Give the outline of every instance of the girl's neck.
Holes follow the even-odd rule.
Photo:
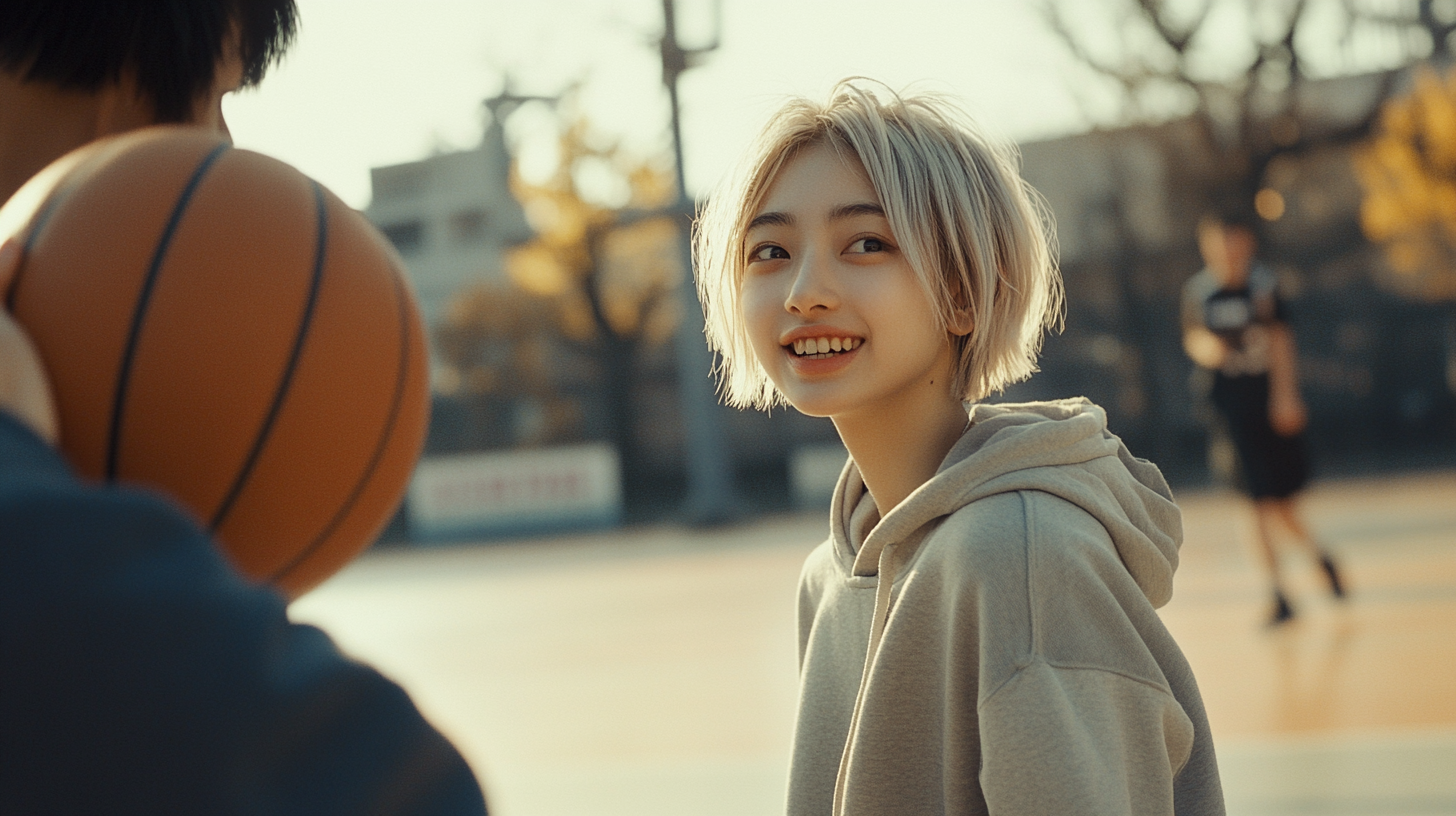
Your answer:
[[[902,502],[915,490],[933,477],[949,451],[967,429],[969,419],[963,403],[949,394],[934,389],[910,394],[893,404],[833,417],[839,435],[857,466],[882,518]]]

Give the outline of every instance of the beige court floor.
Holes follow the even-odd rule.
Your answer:
[[[796,688],[794,590],[802,557],[822,538],[827,520],[817,514],[779,517],[708,532],[666,526],[527,541],[372,552],[292,607],[296,619],[322,624],[351,653],[375,664],[406,687],[431,719],[457,743],[480,774],[497,816],[747,816],[780,812]],[[1266,587],[1251,548],[1252,522],[1247,506],[1234,494],[1214,491],[1180,495],[1187,535],[1174,598],[1163,614],[1201,680],[1232,816],[1420,816],[1456,813],[1456,474],[1455,470],[1391,478],[1324,482],[1309,490],[1305,504],[1311,525],[1346,564],[1352,597],[1342,604],[1330,601],[1311,565],[1292,555],[1286,561],[1298,619],[1274,631],[1265,627]]]

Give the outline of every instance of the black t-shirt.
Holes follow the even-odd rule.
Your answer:
[[[1256,263],[1251,269],[1246,284],[1238,288],[1224,288],[1211,272],[1204,270],[1190,279],[1184,290],[1184,326],[1196,325],[1208,329],[1229,344],[1231,354],[1219,372],[1227,376],[1254,376],[1267,374],[1269,363],[1269,328],[1287,320],[1286,306],[1278,291],[1277,280],[1268,268]]]

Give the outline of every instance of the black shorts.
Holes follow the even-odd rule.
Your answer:
[[[1225,419],[1230,436],[1237,453],[1245,489],[1253,499],[1290,497],[1305,485],[1309,475],[1309,464],[1303,433],[1283,436],[1272,428],[1269,417],[1269,382],[1267,376],[1227,377],[1221,374],[1216,376],[1211,396],[1214,404]]]

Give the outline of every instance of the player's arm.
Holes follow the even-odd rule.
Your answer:
[[[1230,352],[1229,344],[1204,326],[1201,317],[1201,301],[1190,294],[1185,294],[1181,318],[1183,348],[1192,361],[1201,367],[1216,370],[1223,367]]]
[[[1270,386],[1269,409],[1270,423],[1274,430],[1282,435],[1292,435],[1303,430],[1307,423],[1307,409],[1300,393],[1298,375],[1298,354],[1293,333],[1286,322],[1280,321],[1269,325],[1269,380]]]
[[[1209,330],[1198,325],[1184,327],[1183,336],[1183,347],[1188,356],[1200,367],[1216,370],[1223,367],[1230,352],[1227,342]]]

